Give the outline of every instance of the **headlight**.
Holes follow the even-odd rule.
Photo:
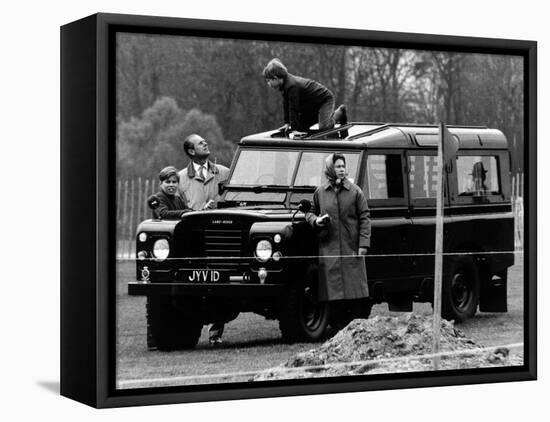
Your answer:
[[[271,257],[272,253],[272,247],[271,243],[267,240],[261,240],[257,243],[256,248],[256,255],[259,261],[266,261]]]
[[[153,256],[157,259],[155,260],[161,261],[165,260],[168,256],[170,251],[169,243],[168,240],[163,238],[164,239],[159,239],[154,242],[153,249]]]

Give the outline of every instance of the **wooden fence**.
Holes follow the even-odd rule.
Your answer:
[[[137,226],[142,221],[151,217],[152,213],[147,204],[147,197],[158,191],[158,179],[154,178],[147,179],[141,178],[131,179],[117,179],[117,206],[116,210],[117,232],[117,258],[135,258],[135,239]]]
[[[524,177],[523,173],[519,173],[512,177],[512,208],[514,215],[514,239],[515,249],[518,253],[523,251],[523,243],[524,235],[523,237],[524,223],[524,208],[523,204],[524,190]]]
[[[117,258],[128,258],[133,259],[135,256],[135,239],[137,226],[142,221],[151,217],[151,211],[147,205],[147,200],[148,196],[158,191],[158,179],[154,178],[147,179],[141,178],[134,179],[121,179],[117,180],[117,207],[116,211],[117,227]],[[513,177],[512,190],[512,206],[515,218],[514,229],[515,248],[517,252],[523,250],[523,174],[519,174]]]

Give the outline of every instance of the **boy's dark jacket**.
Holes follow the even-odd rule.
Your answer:
[[[183,213],[187,212],[192,210],[188,207],[186,199],[178,193],[174,195],[168,195],[162,191],[158,191],[155,195],[158,199],[160,205],[153,211],[153,215],[155,218],[168,219],[180,219]]]
[[[313,80],[289,74],[288,73],[281,88],[283,94],[284,122],[290,124],[292,129],[300,131],[307,131],[310,127],[318,122],[318,113],[322,104],[333,99],[333,95],[331,91],[321,84]]]

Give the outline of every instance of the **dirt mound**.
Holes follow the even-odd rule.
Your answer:
[[[378,316],[368,319],[356,319],[330,339],[319,347],[293,356],[284,364],[266,371],[256,376],[253,380],[287,379],[366,374],[433,370],[433,359],[426,357],[417,357],[421,355],[428,355],[432,353],[432,317],[412,314],[406,314],[398,317]],[[514,365],[509,356],[509,349],[501,348],[485,351],[473,350],[481,348],[474,341],[468,338],[450,322],[442,319],[440,345],[441,352],[453,352],[446,356],[441,356],[439,369],[458,369]]]

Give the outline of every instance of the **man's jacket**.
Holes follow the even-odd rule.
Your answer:
[[[214,200],[216,204],[219,199],[218,184],[226,180],[229,174],[229,169],[224,166],[215,164],[207,160],[208,166],[207,173],[204,180],[196,173],[192,162],[185,168],[178,173],[180,178],[179,191],[183,193],[188,202],[188,206],[194,210],[202,210],[205,205],[209,200]]]

